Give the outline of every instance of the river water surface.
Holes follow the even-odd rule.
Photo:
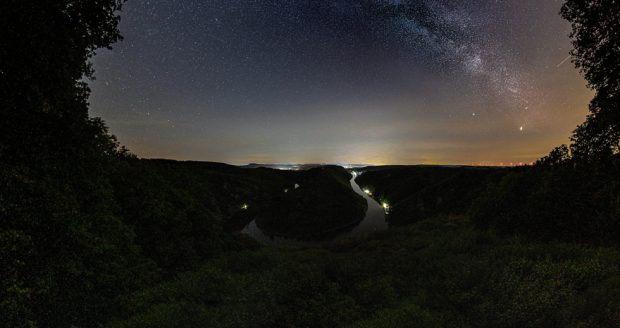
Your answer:
[[[350,230],[344,232],[329,239],[320,241],[304,241],[288,238],[267,235],[262,232],[254,220],[247,225],[241,232],[247,234],[262,244],[276,246],[310,246],[334,240],[357,238],[366,235],[370,233],[387,229],[388,225],[385,218],[385,210],[378,202],[364,192],[355,181],[358,173],[352,172],[353,176],[350,181],[353,190],[367,201],[368,207],[365,217],[360,223]]]

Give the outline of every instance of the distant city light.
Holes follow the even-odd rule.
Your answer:
[[[288,193],[288,189],[284,189],[284,193]]]
[[[248,209],[248,205],[249,204],[246,203],[242,204],[241,209],[243,210],[247,210]]]

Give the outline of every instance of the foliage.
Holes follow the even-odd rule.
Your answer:
[[[266,169],[243,169],[230,165],[215,163],[183,162],[160,160],[141,160],[129,158],[121,163],[112,179],[116,198],[119,205],[119,214],[136,232],[136,242],[141,249],[143,255],[153,260],[164,273],[171,275],[194,268],[205,260],[223,251],[236,247],[234,243],[243,242],[224,233],[224,228],[229,225],[231,220],[239,219],[239,215],[245,212],[240,206],[246,202],[250,208],[260,207],[260,204],[271,204],[274,197],[281,194],[288,180],[288,172]],[[242,217],[241,228],[254,217]]]
[[[618,267],[620,256],[616,250],[559,243],[537,243],[473,229],[464,217],[442,217],[419,222],[407,228],[395,229],[360,240],[338,243],[323,249],[280,250],[265,248],[260,250],[228,253],[196,271],[182,275],[172,281],[128,296],[124,303],[128,314],[110,321],[109,327],[393,327],[401,326],[446,327],[617,327],[620,313]]]
[[[441,214],[462,214],[467,212],[471,203],[485,188],[488,181],[495,180],[507,173],[508,169],[468,167],[412,166],[411,166],[368,168],[356,180],[361,187],[369,190],[378,201],[388,203],[390,207],[388,218],[390,225],[404,225]]]
[[[108,46],[120,37],[117,30],[119,1],[26,1],[7,0],[0,3],[0,132],[0,255],[3,260],[0,278],[2,325],[18,327],[45,325],[50,327],[93,326],[117,309],[114,300],[118,295],[140,286],[140,267],[149,265],[138,257],[138,249],[132,244],[133,233],[114,212],[115,202],[107,174],[122,151],[113,137],[109,136],[101,120],[88,118],[87,98],[89,90],[81,79],[92,74],[87,60],[96,48]]]
[[[596,93],[589,106],[590,114],[585,122],[573,132],[571,149],[575,158],[581,161],[595,161],[603,160],[611,155],[620,151],[620,24],[618,18],[620,14],[620,5],[617,1],[567,0],[564,4],[561,11],[562,16],[571,23],[572,29],[571,35],[574,49],[571,53],[575,64],[582,72],[590,88],[594,89]]]
[[[92,73],[88,60],[97,48],[107,47],[120,38],[117,28],[119,19],[117,12],[121,6],[121,1],[116,0],[94,1],[62,1],[44,2],[28,0],[7,0],[0,3],[0,21],[2,46],[0,50],[0,156],[3,161],[23,163],[33,168],[57,171],[56,165],[65,161],[74,168],[84,160],[103,155],[99,146],[108,142],[109,137],[98,119],[89,119],[87,102],[89,90],[82,78]]]
[[[536,167],[524,172],[511,174],[496,183],[489,184],[486,191],[477,200],[472,207],[471,214],[473,220],[482,228],[493,228],[506,233],[518,232],[536,238],[566,240],[597,244],[618,244],[620,233],[620,172],[617,160],[608,165],[592,165],[586,168],[566,164],[547,167]]]
[[[120,38],[117,28],[122,0],[60,1],[7,0],[0,2],[0,261],[0,327],[202,327],[379,327],[416,325],[422,327],[617,327],[620,320],[619,256],[617,249],[573,243],[618,244],[620,214],[618,144],[618,2],[567,1],[561,13],[574,24],[575,60],[596,92],[587,121],[575,131],[571,147],[559,147],[534,168],[517,171],[464,168],[396,168],[363,174],[359,182],[393,205],[392,223],[418,223],[354,241],[344,241],[318,249],[282,250],[263,248],[231,232],[258,216],[264,227],[290,232],[294,225],[285,214],[269,222],[266,213],[279,207],[290,213],[311,213],[310,217],[294,218],[302,232],[354,221],[362,201],[349,189],[348,176],[341,167],[303,172],[280,172],[264,169],[245,170],[225,164],[139,160],[120,146],[99,118],[88,118],[88,87],[82,79],[93,75],[88,60],[97,48],[107,47]],[[389,15],[413,15],[426,8],[413,4]],[[282,191],[301,181],[301,189],[284,197]],[[473,225],[463,216],[440,216],[436,214],[463,214],[469,210]],[[317,204],[328,204],[327,213],[314,211]],[[586,158],[588,165],[571,161]]]

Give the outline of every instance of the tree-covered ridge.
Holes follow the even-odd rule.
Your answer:
[[[441,214],[465,214],[473,202],[485,189],[488,183],[499,179],[512,169],[501,168],[449,166],[393,166],[389,167],[364,168],[363,173],[356,180],[360,186],[371,193],[379,202],[388,204],[389,210],[388,220],[391,226],[400,226],[408,224]]]
[[[618,115],[620,10],[618,1],[566,1],[561,14],[573,24],[574,60],[596,93],[588,120],[573,134],[573,144],[557,148],[534,167],[513,171],[468,169],[452,171],[436,168],[395,169],[364,173],[359,181],[393,204],[392,224],[410,225],[355,241],[340,242],[321,249],[280,250],[265,248],[234,232],[255,216],[276,206],[285,191],[300,183],[302,193],[291,196],[290,209],[309,200],[321,202],[323,195],[355,205],[346,210],[359,211],[341,168],[332,168],[324,181],[320,174],[298,183],[312,173],[280,172],[266,169],[245,170],[225,164],[139,160],[120,147],[101,119],[88,117],[88,85],[82,80],[93,75],[88,61],[97,48],[109,47],[121,37],[117,28],[122,0],[61,0],[55,1],[7,0],[0,2],[0,213],[0,327],[184,327],[191,326],[238,327],[385,327],[417,325],[424,327],[620,327],[620,283],[618,246],[620,207],[618,148],[620,119]],[[319,181],[337,193],[303,193],[305,187]],[[336,215],[318,219],[347,219]]]
[[[617,159],[612,159],[608,164],[584,167],[564,164],[560,165],[513,168],[441,167],[400,167],[372,169],[358,177],[358,183],[373,193],[373,197],[390,205],[388,220],[392,226],[404,225],[443,214],[468,215],[480,229],[492,229],[505,234],[523,234],[533,239],[570,241],[591,244],[620,245],[620,204],[617,199],[620,194],[620,173]]]

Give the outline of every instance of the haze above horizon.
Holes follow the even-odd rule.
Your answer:
[[[571,131],[584,119],[591,93],[568,58],[570,25],[558,16],[561,1],[453,1],[443,0],[403,1],[331,0],[262,1],[234,0],[194,1],[132,0],[125,4],[120,29],[125,38],[111,50],[103,50],[93,59],[96,79],[91,82],[91,114],[102,117],[122,144],[141,157],[238,163],[324,163],[509,165],[534,161],[568,139]]]

